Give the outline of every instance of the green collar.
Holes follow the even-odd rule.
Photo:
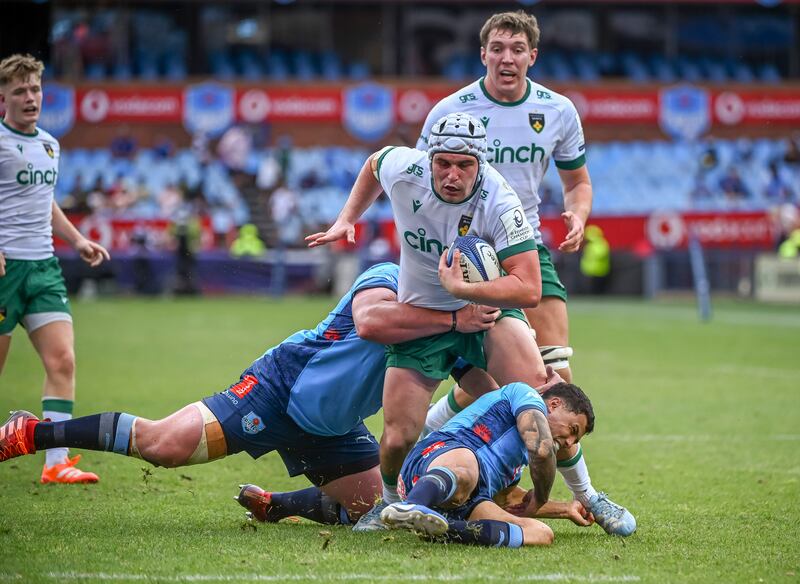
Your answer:
[[[494,98],[487,90],[484,83],[485,77],[483,77],[479,80],[479,84],[482,91],[487,99],[496,104],[505,107],[512,107],[517,106],[525,102],[530,95],[532,86],[530,79],[526,78],[526,90],[522,98],[517,101],[511,102],[501,102]]]
[[[22,136],[29,137],[33,137],[37,136],[39,132],[36,128],[33,133],[27,133],[19,131],[8,125],[4,118],[0,123],[7,129],[13,133]]]

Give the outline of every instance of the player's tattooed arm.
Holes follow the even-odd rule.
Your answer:
[[[528,452],[531,477],[534,485],[533,494],[525,514],[530,517],[544,504],[548,501],[556,471],[556,450],[546,417],[539,409],[528,409],[517,415],[517,429]]]

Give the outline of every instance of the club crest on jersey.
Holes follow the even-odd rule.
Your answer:
[[[51,145],[50,144],[45,142],[44,144],[43,142],[43,147],[45,151],[52,160],[54,157],[54,151]]]
[[[6,307],[0,307],[0,322],[2,322],[4,321],[6,317],[7,311]]]
[[[264,424],[262,419],[252,411],[251,411],[243,417],[241,421],[243,431],[248,434],[256,434],[264,429]]]
[[[544,114],[540,113],[529,113],[529,123],[532,129],[537,133],[541,133],[545,127],[545,119]]]
[[[468,232],[473,218],[472,216],[462,215],[459,221],[458,226],[458,232],[460,236],[465,236]]]

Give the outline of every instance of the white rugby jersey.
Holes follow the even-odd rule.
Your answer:
[[[493,245],[501,262],[509,257],[522,252],[536,249],[532,228],[525,216],[520,200],[498,172],[487,166],[484,178],[475,194],[460,203],[448,203],[434,192],[429,160],[426,152],[406,147],[398,147],[385,150],[378,160],[378,179],[390,199],[401,249],[398,301],[422,307],[451,311],[463,307],[468,302],[454,297],[443,288],[438,277],[439,257],[458,235],[472,234],[482,238]]]
[[[52,205],[57,178],[60,149],[59,142],[48,133],[40,129],[31,134],[24,134],[11,128],[3,122],[0,126],[0,250],[8,259],[33,260],[47,259],[53,255],[52,224]]]
[[[438,102],[427,116],[416,148],[426,150],[431,126],[442,117],[452,112],[465,112],[481,120],[486,128],[488,141],[487,160],[509,183],[523,203],[526,215],[535,230],[536,242],[541,243],[540,225],[538,207],[541,200],[538,190],[552,157],[558,169],[578,169],[586,163],[583,131],[577,110],[569,99],[527,79],[527,91],[519,101],[506,103],[497,101],[488,94],[482,78]]]

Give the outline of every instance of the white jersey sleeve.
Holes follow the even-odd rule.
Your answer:
[[[534,236],[534,230],[527,218],[522,203],[516,194],[497,171],[489,168],[484,184],[487,188],[483,192],[490,192],[494,188],[494,193],[487,196],[486,213],[487,213],[486,234],[478,234],[483,238],[491,241],[500,261],[504,260],[516,254],[537,249]]]
[[[567,170],[573,170],[579,168],[585,164],[585,139],[579,114],[570,100],[562,96],[563,111],[559,119],[562,125],[561,132],[561,140],[555,144],[552,155],[557,168]]]

